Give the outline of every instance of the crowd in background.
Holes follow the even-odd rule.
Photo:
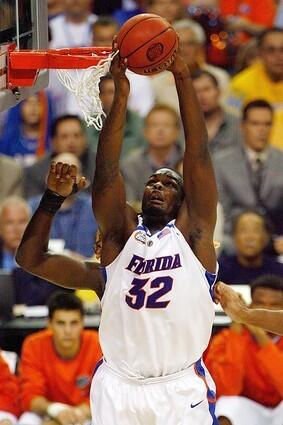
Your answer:
[[[89,46],[111,46],[113,37],[126,20],[139,13],[155,13],[167,19],[178,33],[181,53],[189,67],[198,99],[204,116],[208,134],[208,144],[214,165],[219,194],[218,217],[214,238],[218,243],[219,279],[229,284],[254,284],[251,296],[256,305],[268,305],[270,292],[275,291],[278,296],[270,301],[270,306],[283,308],[283,9],[283,0],[115,0],[111,1],[71,0],[49,0],[49,48]],[[85,190],[66,199],[56,216],[51,231],[50,249],[81,259],[93,258],[97,229],[97,225],[92,213],[90,191],[94,170],[99,131],[92,127],[86,127],[80,110],[73,95],[62,86],[55,71],[51,69],[49,87],[0,115],[0,268],[10,273],[15,287],[15,303],[29,305],[45,304],[57,287],[28,273],[16,266],[15,253],[26,225],[44,193],[46,178],[51,160],[73,163],[88,180]],[[123,148],[121,158],[121,171],[125,181],[127,199],[139,212],[145,179],[159,168],[166,166],[174,168],[181,172],[184,143],[179,114],[177,94],[172,74],[168,70],[152,76],[143,76],[127,71],[131,89],[126,118]],[[283,344],[279,338],[234,326],[213,342],[206,359],[220,390],[219,395],[226,397],[242,395],[273,411],[283,401]],[[110,109],[114,95],[114,83],[110,73],[100,80],[100,99],[106,116]],[[259,366],[246,376],[238,375],[234,365],[244,363],[252,353]],[[58,397],[42,387],[36,395],[78,407],[82,402]],[[225,399],[219,407],[226,424],[240,425],[238,415],[228,419]],[[43,411],[33,405],[30,396],[24,399],[22,410],[31,410],[41,416]],[[0,415],[0,425],[13,424],[19,413],[19,406],[10,406],[10,422],[3,422]],[[26,342],[23,352],[28,358],[28,345],[39,343],[40,336]],[[7,367],[0,361],[0,380],[9,374]],[[21,425],[41,424],[34,417]],[[237,374],[238,384],[230,385],[231,377]],[[11,388],[19,385],[11,374]],[[233,374],[222,367],[227,364],[234,370]],[[89,414],[82,415],[81,423],[86,423]],[[26,358],[20,372],[25,374]],[[0,412],[3,408],[0,389]],[[44,333],[42,338],[48,339],[51,335]],[[273,425],[283,425],[274,419]],[[246,350],[238,349],[242,343]]]

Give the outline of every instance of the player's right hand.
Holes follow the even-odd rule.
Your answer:
[[[84,188],[86,184],[86,181],[84,177],[78,178],[78,171],[76,166],[65,163],[60,162],[56,163],[52,160],[50,167],[49,173],[47,179],[47,187],[58,194],[65,197],[69,196],[72,192],[75,184],[77,185],[77,189],[80,190]]]

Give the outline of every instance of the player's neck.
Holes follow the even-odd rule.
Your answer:
[[[245,257],[240,254],[238,254],[237,258],[239,263],[244,267],[258,267],[262,266],[263,262],[263,257],[261,254],[254,257],[249,258]]]
[[[151,216],[143,214],[143,224],[147,227],[151,234],[153,234],[159,231],[165,227],[173,218],[173,217],[166,216],[162,217],[158,216],[159,217]]]

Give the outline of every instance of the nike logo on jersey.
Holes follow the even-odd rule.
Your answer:
[[[152,259],[146,259],[137,255],[133,255],[129,265],[125,268],[139,275],[153,272],[157,272],[163,270],[169,270],[178,268],[182,267],[179,253],[174,255],[165,256],[161,257],[157,257]]]
[[[203,402],[204,400],[201,401],[195,404],[191,403],[191,408],[194,408]]]

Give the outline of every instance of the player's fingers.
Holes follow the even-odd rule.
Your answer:
[[[63,163],[63,165],[61,171],[61,178],[67,177],[65,176],[68,174],[69,174],[70,165],[67,163]]]
[[[62,162],[57,162],[56,165],[56,178],[57,178],[59,179],[61,175],[61,171],[63,164]]]
[[[76,165],[72,164],[71,165],[69,168],[69,174],[75,184],[76,181],[77,173],[78,172],[77,167]]]
[[[117,40],[117,35],[114,35],[112,42],[112,47],[113,51],[117,51],[118,47]]]
[[[53,160],[50,164],[50,173],[55,174],[56,174],[56,162],[54,161]]]

